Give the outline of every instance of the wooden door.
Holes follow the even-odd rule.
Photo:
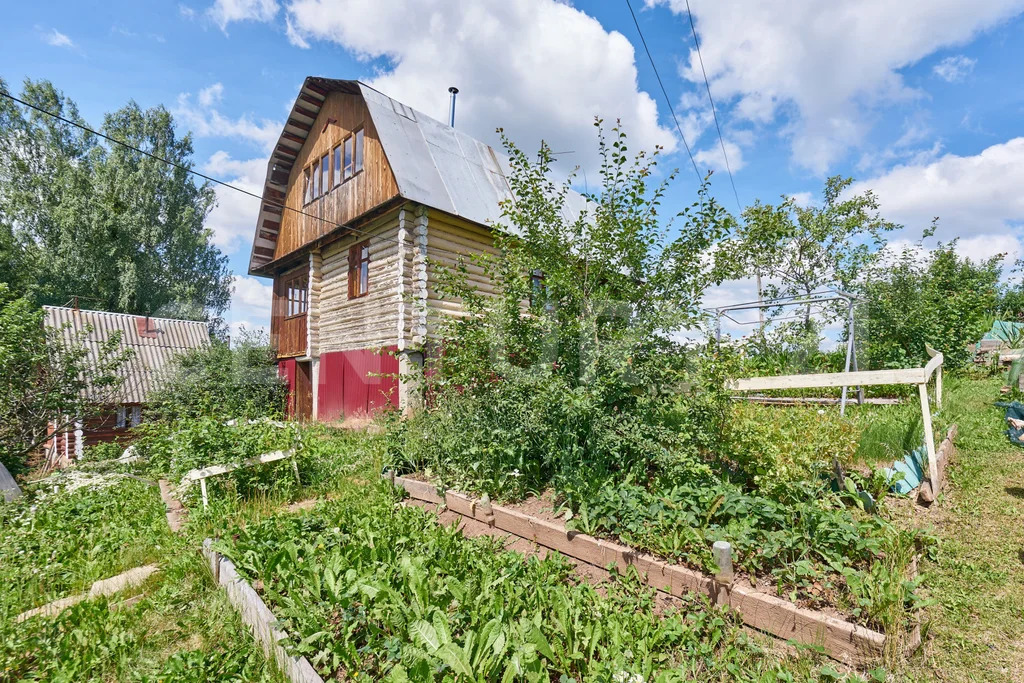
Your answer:
[[[313,390],[311,361],[301,361],[296,363],[294,394],[294,410],[293,417],[298,420],[305,421],[312,418]]]

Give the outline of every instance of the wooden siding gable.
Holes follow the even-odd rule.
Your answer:
[[[398,188],[371,118],[361,95],[331,91],[324,100],[305,140],[297,153],[289,174],[284,195],[285,208],[279,218],[279,227],[272,258],[275,262],[299,250],[398,196]],[[305,203],[304,171],[327,154],[333,175],[332,151],[357,130],[363,130],[363,169],[337,185],[332,179],[321,196]]]

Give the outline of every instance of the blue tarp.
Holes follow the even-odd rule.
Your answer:
[[[908,494],[919,486],[925,477],[924,470],[927,460],[927,449],[923,444],[921,447],[905,455],[902,459],[895,462],[893,468],[887,468],[883,470],[890,478],[898,472],[903,474],[903,479],[893,483],[891,490],[902,495]]]
[[[981,338],[984,340],[990,340],[1007,341],[1015,338],[1024,332],[1024,323],[997,320],[993,322],[992,329]]]
[[[1017,401],[1005,402],[996,403],[996,406],[1005,408],[1005,414],[1006,418],[1013,418],[1019,420],[1024,420],[1024,404]],[[1008,424],[1006,432],[1010,441],[1015,445],[1020,447],[1024,447],[1024,428],[1016,428]]]

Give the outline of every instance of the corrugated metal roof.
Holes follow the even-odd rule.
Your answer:
[[[150,392],[159,386],[162,371],[168,367],[174,357],[183,352],[210,345],[208,323],[114,313],[84,310],[65,307],[44,306],[44,326],[59,330],[66,343],[75,340],[84,330],[89,330],[84,342],[92,364],[98,360],[101,345],[113,339],[115,333],[120,332],[120,348],[132,349],[134,353],[121,369],[123,383],[120,390],[120,403],[144,403]]]
[[[292,163],[307,137],[312,123],[329,92],[360,94],[364,99],[402,197],[484,225],[494,225],[502,219],[501,201],[514,198],[507,179],[510,168],[508,159],[485,143],[403,104],[358,81],[354,81],[307,77],[269,164],[263,197],[264,201],[258,221],[249,268],[251,273],[273,260],[282,211],[271,202],[283,202]],[[574,220],[586,206],[586,199],[571,190],[566,197],[564,212],[567,220]]]

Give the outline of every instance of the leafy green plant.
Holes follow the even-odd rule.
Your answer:
[[[190,350],[176,358],[173,365],[160,377],[160,386],[150,397],[148,415],[168,421],[190,418],[215,417],[225,420],[240,420],[278,418],[284,416],[286,385],[276,372],[276,354],[265,334],[243,331],[230,345],[216,340],[208,347]]]
[[[718,680],[740,675],[753,679],[780,671],[740,630],[737,615],[711,606],[704,597],[687,596],[680,611],[654,617],[651,591],[633,574],[613,574],[605,595],[573,579],[571,567],[555,553],[542,560],[504,551],[491,539],[466,540],[457,529],[439,525],[431,515],[416,508],[396,507],[384,488],[374,495],[326,504],[309,515],[271,518],[231,530],[218,545],[250,580],[259,580],[263,595],[292,639],[290,649],[309,658],[323,676],[399,680],[467,679],[472,680],[583,681],[644,680]]]
[[[925,343],[944,353],[946,368],[965,367],[973,358],[971,348],[988,329],[985,322],[995,307],[1001,257],[997,256],[977,264],[956,254],[956,241],[941,245],[923,257],[918,250],[907,248],[891,261],[876,263],[865,275],[860,287],[863,303],[860,316],[868,326],[868,333],[861,338],[870,366],[875,368],[920,366],[927,362]]]

